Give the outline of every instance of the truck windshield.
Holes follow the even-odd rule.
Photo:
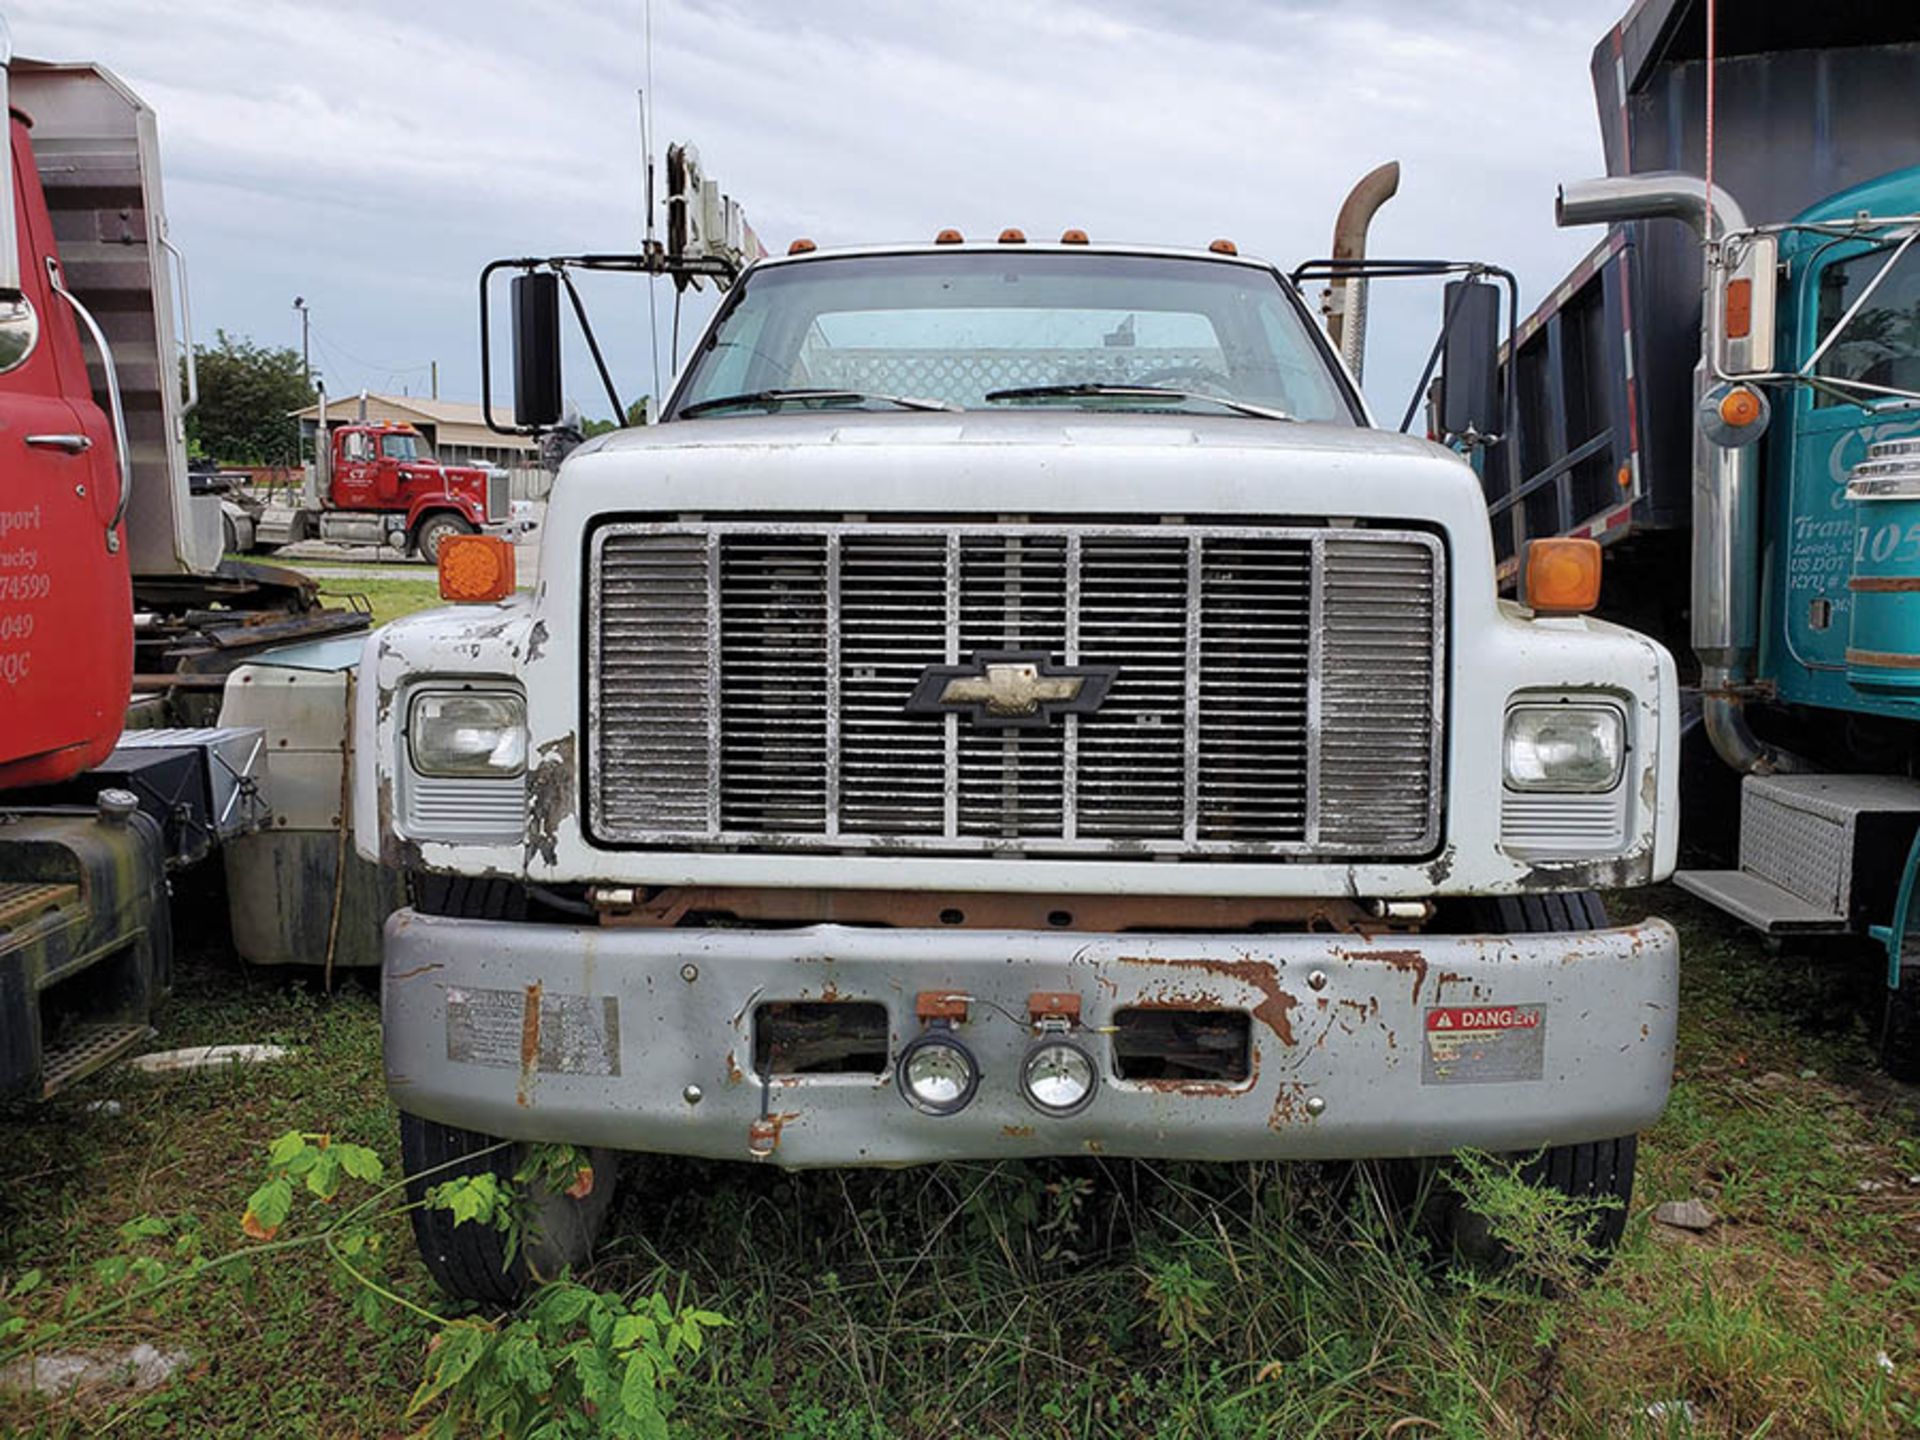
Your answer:
[[[1061,408],[1222,413],[1224,408],[1346,424],[1356,423],[1355,407],[1311,331],[1303,310],[1276,273],[1248,264],[1202,258],[1007,250],[821,258],[752,272],[738,287],[694,358],[665,418],[725,418],[784,408],[966,409]]]
[[[403,461],[427,461],[433,459],[431,450],[419,436],[411,434],[387,434],[380,440],[383,457]]]

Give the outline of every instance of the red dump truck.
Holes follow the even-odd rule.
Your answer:
[[[229,669],[277,643],[365,629],[365,615],[320,608],[313,582],[287,571],[222,561],[219,497],[195,495],[188,481],[182,421],[195,400],[184,276],[165,231],[153,112],[103,68],[16,60],[0,21],[0,112],[10,116],[8,143],[1,147],[0,284],[0,1094],[48,1095],[139,1044],[170,977],[169,875],[266,820],[266,798],[256,777],[264,730],[208,725]]]

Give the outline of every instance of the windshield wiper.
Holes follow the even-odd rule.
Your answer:
[[[812,402],[849,404],[866,402],[889,404],[906,410],[958,412],[961,406],[940,400],[824,388],[781,388],[709,398],[679,408],[677,418],[684,418],[724,408],[776,407],[782,404]]]
[[[982,398],[990,402],[1032,399],[1088,397],[1175,401],[1197,401],[1211,403],[1241,414],[1257,418],[1290,421],[1296,418],[1284,411],[1218,395],[1156,386],[1090,382],[1078,382],[1000,389],[988,392]]]

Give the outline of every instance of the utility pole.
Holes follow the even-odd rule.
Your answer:
[[[310,391],[312,386],[309,351],[309,332],[310,312],[303,297],[296,296],[293,302],[293,308],[300,314],[302,327],[302,353],[303,381]]]
[[[309,329],[310,313],[303,297],[296,295],[292,306],[300,314],[302,327],[302,359],[303,383],[310,394],[313,389],[309,350]],[[319,408],[316,421],[316,458],[327,437],[327,422],[324,393],[319,396]],[[299,435],[297,433],[295,454],[296,464],[300,461]]]
[[[439,397],[438,376],[438,367],[437,360],[431,360],[430,364],[431,380],[431,398],[437,401]]]

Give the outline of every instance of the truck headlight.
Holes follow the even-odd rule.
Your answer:
[[[494,691],[429,691],[415,696],[409,712],[408,739],[413,769],[421,775],[448,778],[510,778],[525,772],[527,744],[524,698],[515,693]]]
[[[1622,772],[1625,746],[1624,719],[1618,708],[1604,704],[1540,703],[1515,705],[1507,714],[1504,744],[1504,773],[1506,786],[1516,790],[1591,793],[1610,791],[1618,784]]]

